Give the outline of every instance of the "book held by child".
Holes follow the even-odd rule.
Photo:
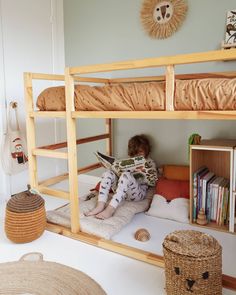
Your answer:
[[[141,183],[144,182],[148,184],[150,186],[155,186],[156,178],[156,170],[153,165],[153,160],[146,158],[143,156],[138,156],[132,157],[125,159],[117,159],[111,156],[109,156],[105,155],[100,152],[97,151],[95,154],[98,159],[104,167],[113,171],[118,177],[124,172],[131,172],[135,178],[139,180]]]

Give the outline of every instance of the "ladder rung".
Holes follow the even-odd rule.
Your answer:
[[[61,190],[52,189],[47,187],[42,186],[38,186],[37,190],[41,193],[44,194],[50,195],[56,197],[68,200],[70,199],[70,195],[69,192],[68,192]]]
[[[30,117],[42,117],[61,118],[65,118],[66,116],[66,112],[64,111],[34,111],[29,113]]]
[[[32,153],[33,155],[38,156],[53,158],[66,159],[68,158],[68,153],[60,152],[52,150],[46,149],[36,149],[38,148],[34,149],[33,148]]]

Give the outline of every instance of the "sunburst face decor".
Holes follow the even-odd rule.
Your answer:
[[[142,24],[146,32],[148,33],[150,37],[155,38],[162,39],[170,37],[181,25],[185,19],[188,7],[185,0],[144,0],[143,3],[140,16]]]

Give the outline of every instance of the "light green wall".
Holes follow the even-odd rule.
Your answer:
[[[65,38],[66,65],[75,66],[124,60],[154,57],[219,49],[221,41],[224,39],[226,15],[227,10],[236,8],[235,0],[188,0],[189,9],[187,17],[182,27],[170,38],[163,40],[152,39],[146,35],[140,23],[139,16],[142,0],[64,0]],[[144,120],[117,120],[114,125],[114,150],[116,155],[122,157],[126,155],[126,144],[130,136],[139,133],[147,133],[152,139],[153,151],[152,156],[157,160],[158,164],[167,163],[187,163],[187,140],[189,135],[194,132],[200,133],[203,138],[223,137],[236,138],[236,122],[230,121],[225,122],[219,121]],[[200,72],[230,70],[235,70],[236,62],[221,62],[178,67],[176,72]],[[101,125],[96,120],[92,127],[91,121],[84,120],[81,130],[95,133],[97,128],[101,129]],[[110,76],[125,76],[161,73],[156,69],[147,71],[123,73],[119,72],[111,73]],[[82,162],[86,159],[93,160],[92,152],[95,148],[87,148],[83,157]]]

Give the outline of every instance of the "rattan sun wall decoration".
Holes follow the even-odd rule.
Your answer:
[[[180,27],[184,20],[188,9],[187,2],[184,0],[144,0],[141,10],[140,16],[142,24],[145,30],[149,35],[150,37],[155,38],[162,39],[170,37]]]

